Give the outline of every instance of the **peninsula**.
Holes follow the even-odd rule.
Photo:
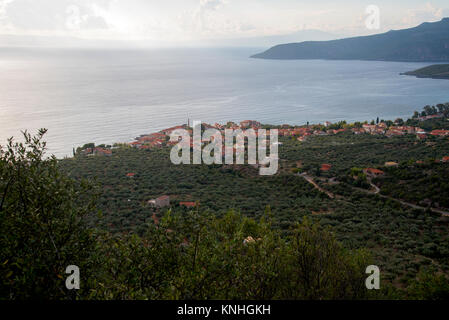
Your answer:
[[[449,18],[445,18],[438,22],[430,23],[427,22],[413,28],[400,30],[392,30],[385,33],[368,36],[357,37],[328,41],[312,41],[297,43],[282,44],[271,48],[264,52],[252,56],[252,58],[289,60],[300,59],[357,60],[395,61],[432,62],[445,62],[449,61]]]
[[[403,73],[402,75],[406,75],[415,76],[419,78],[445,79],[449,79],[449,64],[435,64],[437,65],[433,65],[412,71]]]

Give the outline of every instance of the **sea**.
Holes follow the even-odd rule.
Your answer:
[[[307,123],[372,120],[377,118],[386,119],[406,118],[426,105],[449,102],[449,81],[417,78],[399,74],[426,66],[431,63],[383,62],[376,61],[270,60],[251,59],[250,55],[260,52],[264,48],[206,48],[168,49],[120,48],[116,49],[44,48],[0,48],[0,144],[4,144],[9,137],[20,137],[23,129],[35,134],[39,128],[49,129],[46,138],[49,153],[61,158],[72,155],[72,149],[87,143],[106,144],[131,141],[138,136],[195,120],[208,123],[249,120],[256,120],[266,124],[282,124],[301,125]]]

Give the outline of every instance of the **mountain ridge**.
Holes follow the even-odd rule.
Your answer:
[[[326,41],[309,41],[298,43],[293,43],[281,44],[273,47],[264,52],[251,56],[251,58],[284,60],[309,59],[346,60],[376,60],[381,61],[438,62],[449,61],[449,18],[445,18],[438,22],[425,22],[416,27],[407,29],[397,30],[391,30],[385,33],[368,36],[362,36]]]

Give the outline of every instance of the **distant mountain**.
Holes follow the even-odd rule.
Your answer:
[[[19,35],[12,35],[2,34],[0,37],[0,48],[11,47],[31,47],[54,48],[122,48],[125,46],[133,46],[135,43],[131,41],[92,39],[84,39],[75,37],[63,36],[41,36]]]
[[[350,38],[328,41],[311,41],[299,43],[294,43],[278,45],[262,53],[252,56],[252,58],[271,59],[329,59],[352,60],[371,60],[394,61],[426,61],[431,62],[436,61],[449,61],[449,18],[445,18],[439,22],[429,23],[424,23],[416,27],[408,29],[393,31],[376,35]]]
[[[213,46],[232,46],[239,47],[268,48],[277,44],[282,43],[295,42],[312,41],[322,41],[333,40],[339,38],[337,35],[318,30],[301,30],[296,32],[285,34],[266,36],[259,36],[239,38],[227,39],[223,39],[207,42]]]
[[[433,65],[413,71],[403,73],[403,75],[408,75],[415,76],[419,78],[423,78],[444,79],[449,79],[449,64],[440,64],[436,65]]]
[[[75,37],[63,36],[42,36],[14,35],[2,34],[0,37],[0,47],[50,47],[69,48],[74,47],[101,48],[105,47],[110,48],[134,47],[138,48],[147,47],[156,47],[152,42],[149,46],[149,41],[145,40],[131,40],[127,41],[121,40],[84,39]],[[336,35],[318,30],[302,30],[292,33],[267,36],[259,36],[239,38],[212,40],[193,42],[193,46],[230,47],[264,48],[268,48],[279,43],[309,41],[322,41],[340,38]],[[158,45],[165,47],[180,46],[179,42],[167,42],[158,43]],[[180,45],[190,47],[191,43],[185,43]]]

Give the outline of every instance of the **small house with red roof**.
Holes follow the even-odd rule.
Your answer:
[[[148,203],[149,205],[157,208],[161,208],[165,207],[170,206],[170,198],[168,195],[164,195],[155,199],[149,200]]]
[[[449,130],[433,130],[430,134],[434,136],[449,136]]]
[[[377,177],[385,175],[385,172],[381,170],[373,168],[367,168],[362,171],[368,176],[375,177]]]
[[[93,150],[93,154],[97,156],[112,156],[112,150],[104,148],[103,148],[98,147]]]
[[[257,128],[261,127],[261,125],[258,121],[250,120],[247,120],[240,122],[240,127],[244,129],[245,128]]]
[[[197,206],[197,203],[195,202],[180,202],[179,205],[182,206],[189,208],[193,208]],[[199,203],[198,204],[199,206]]]

